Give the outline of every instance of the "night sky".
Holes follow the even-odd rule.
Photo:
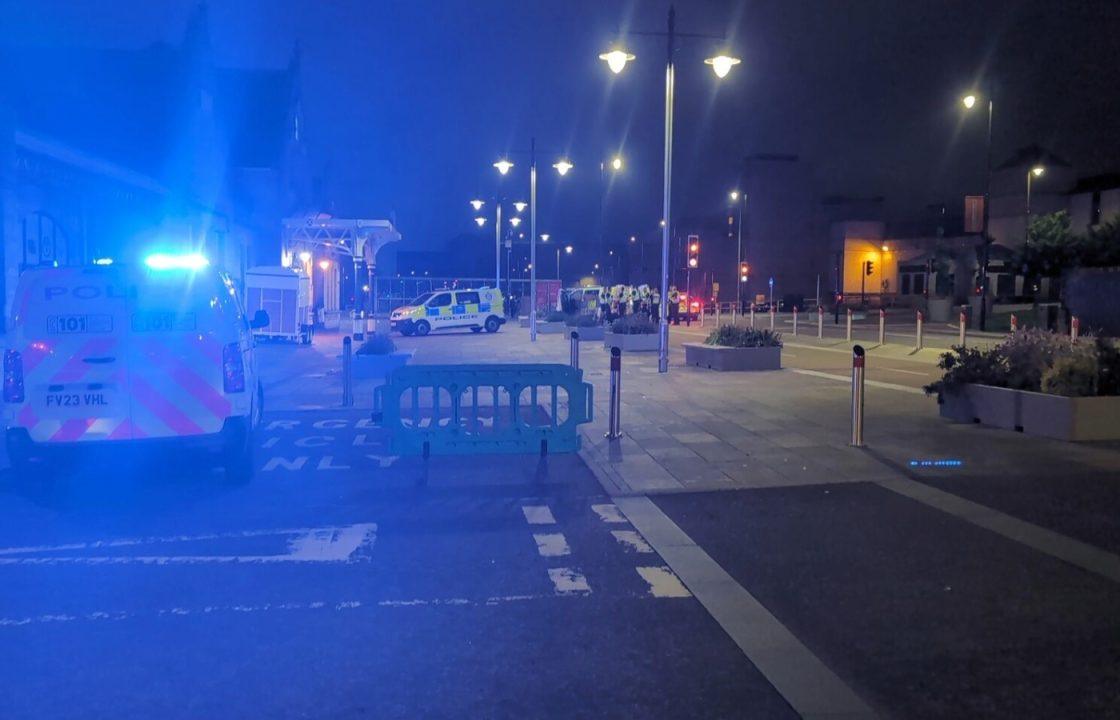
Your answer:
[[[608,183],[605,210],[608,238],[655,232],[660,210],[664,40],[632,36],[626,44],[639,59],[617,78],[597,59],[620,30],[663,30],[668,2],[587,0],[403,0],[231,0],[210,3],[211,32],[219,64],[282,67],[297,40],[303,49],[303,89],[308,143],[337,215],[396,218],[408,244],[437,246],[458,233],[476,232],[467,200],[486,193],[529,194],[525,152],[533,135],[541,148],[540,231],[577,246],[595,237],[599,205],[599,162],[619,150],[628,162],[624,172]],[[959,96],[986,72],[998,80],[994,151],[997,162],[1022,145],[1037,142],[1067,158],[1084,174],[1120,170],[1120,3],[1079,0],[968,1],[846,0],[693,0],[678,3],[679,28],[687,32],[726,34],[729,48],[744,61],[720,82],[701,61],[717,48],[717,41],[682,40],[679,53],[675,214],[716,213],[735,183],[741,157],[756,152],[798,153],[815,167],[823,193],[887,196],[889,213],[899,219],[982,188],[983,119],[960,111]],[[195,0],[0,1],[0,43],[130,48],[160,41],[179,42]],[[491,163],[507,151],[519,166],[501,185]],[[577,166],[562,182],[549,167],[559,154],[567,154]]]

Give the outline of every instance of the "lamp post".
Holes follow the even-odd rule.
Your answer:
[[[989,233],[991,169],[992,147],[992,135],[994,104],[993,96],[994,92],[989,84],[987,108],[986,154],[985,171],[985,186],[982,219],[982,244],[980,282],[980,296],[979,327],[982,332],[986,329],[988,281],[988,274],[991,240]],[[961,99],[966,109],[971,109],[977,103],[977,95],[970,94]]]
[[[1024,237],[1025,245],[1029,246],[1030,236],[1031,206],[1032,178],[1040,177],[1044,174],[1045,168],[1041,165],[1035,165],[1026,173],[1026,214],[1025,235]]]
[[[741,269],[743,260],[742,251],[742,231],[743,211],[747,199],[745,193],[740,193],[737,189],[729,193],[731,201],[737,203],[738,207],[737,236],[737,251],[736,276],[739,280],[736,284],[736,306],[741,309],[741,292],[744,281],[741,274]]]
[[[605,180],[605,175],[608,165],[612,172],[617,172],[621,170],[623,165],[623,161],[621,155],[614,155],[609,162],[603,160],[599,163],[600,167],[599,180],[599,206],[598,229],[598,243],[597,254],[601,260],[604,247],[604,236],[605,216],[604,212],[606,185]]]
[[[669,287],[669,256],[671,227],[673,115],[674,111],[675,73],[674,53],[677,37],[714,37],[704,35],[677,33],[676,27],[675,8],[670,5],[667,18],[667,33],[642,33],[666,37],[664,154],[663,216],[661,266],[661,298],[667,298]],[[659,356],[658,369],[660,373],[668,373],[668,304],[664,302],[659,305]],[[620,48],[616,48],[599,56],[615,74],[620,74],[628,62],[635,59],[634,55]],[[725,77],[733,66],[741,63],[738,58],[722,54],[705,60],[719,78]]]

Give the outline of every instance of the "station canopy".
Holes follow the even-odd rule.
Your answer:
[[[401,240],[400,234],[389,220],[337,218],[324,213],[299,217],[288,218],[283,221],[283,250],[286,261],[290,263],[292,255],[301,250],[347,256],[363,261],[370,267],[374,267],[377,254],[384,245]]]

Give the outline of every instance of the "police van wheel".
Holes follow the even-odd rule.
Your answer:
[[[421,321],[415,324],[415,332],[417,336],[425,336],[429,334],[431,330],[430,324],[426,321]]]
[[[500,328],[501,324],[498,318],[492,316],[486,319],[485,326],[485,330],[489,333],[496,333]]]
[[[474,326],[469,329],[474,333],[479,333],[481,332],[483,328],[478,326]]]
[[[415,333],[415,328],[410,324],[405,324],[401,326],[400,331],[403,336],[411,336]]]

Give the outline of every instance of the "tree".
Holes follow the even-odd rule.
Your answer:
[[[1083,267],[1113,267],[1120,266],[1120,216],[1115,216],[1108,221],[1096,226],[1090,227],[1086,235],[1078,239],[1078,264]]]
[[[1024,275],[1029,278],[1060,277],[1065,270],[1075,266],[1077,258],[1076,240],[1070,231],[1070,220],[1068,212],[1060,211],[1051,214],[1035,216],[1031,221],[1028,231],[1028,243],[1020,250],[1019,259]]]

